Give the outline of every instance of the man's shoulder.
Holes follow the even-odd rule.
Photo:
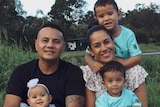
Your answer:
[[[67,61],[60,59],[60,66],[66,67],[69,68],[67,67],[76,68],[80,69],[78,66],[71,63]]]
[[[17,66],[16,68],[15,66],[14,72],[24,71],[22,72],[27,71],[32,71],[32,69],[34,69],[38,63],[38,59],[34,60],[32,60],[28,62],[22,63],[22,64]]]
[[[66,73],[71,74],[71,73],[76,74],[79,73],[77,74],[82,73],[82,71],[79,66],[73,64],[64,60],[60,60],[60,65],[59,66],[60,70]],[[68,73],[69,71],[70,73]],[[75,71],[76,71],[76,72],[75,73]]]
[[[18,66],[16,67],[21,67],[32,66],[38,63],[38,59],[34,59],[36,60],[30,60],[32,61],[25,62]]]

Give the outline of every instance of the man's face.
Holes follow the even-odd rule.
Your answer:
[[[55,60],[59,59],[59,58],[61,54],[64,50],[65,49],[65,45],[63,35],[59,30],[51,28],[52,27],[44,27],[46,28],[42,28],[39,32],[37,38],[35,42],[35,47],[37,52],[39,56],[39,59],[48,60]]]

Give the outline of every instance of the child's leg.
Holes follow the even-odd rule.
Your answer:
[[[144,81],[143,83],[139,85],[139,87],[134,90],[135,93],[141,102],[142,103],[142,107],[148,107],[147,96],[146,85]]]

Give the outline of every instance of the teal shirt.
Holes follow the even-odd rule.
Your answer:
[[[127,59],[134,56],[138,55],[142,53],[137,42],[134,32],[128,28],[124,27],[125,26],[120,25],[121,29],[121,31],[120,35],[115,38],[114,37],[115,47],[115,55],[118,57],[125,59]]]
[[[106,92],[104,92],[101,96],[96,99],[96,107],[130,107],[137,106],[141,107],[142,106],[141,103],[135,94],[130,90],[124,88],[122,91],[121,96],[117,97],[113,97],[111,96]]]

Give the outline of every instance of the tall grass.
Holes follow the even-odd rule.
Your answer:
[[[0,105],[1,107],[4,97],[5,91],[4,91],[9,78],[12,71],[16,66],[26,62],[33,59],[37,58],[37,54],[29,50],[30,51],[23,51],[22,47],[20,47],[16,45],[8,46],[1,44],[0,45]],[[142,66],[146,69],[149,74],[146,81],[147,87],[148,99],[149,107],[159,107],[160,103],[159,101],[160,97],[160,59],[160,55],[151,55],[149,56],[142,56]],[[83,51],[79,51],[75,52],[66,52],[63,54],[62,54],[61,58],[74,64],[79,66],[85,64],[84,60],[84,56],[85,52]],[[144,50],[148,50],[146,48],[151,46],[150,46],[143,45]],[[156,46],[152,46],[153,47],[155,47]],[[156,50],[158,49],[156,48],[155,48]],[[142,47],[141,49],[143,50]]]

